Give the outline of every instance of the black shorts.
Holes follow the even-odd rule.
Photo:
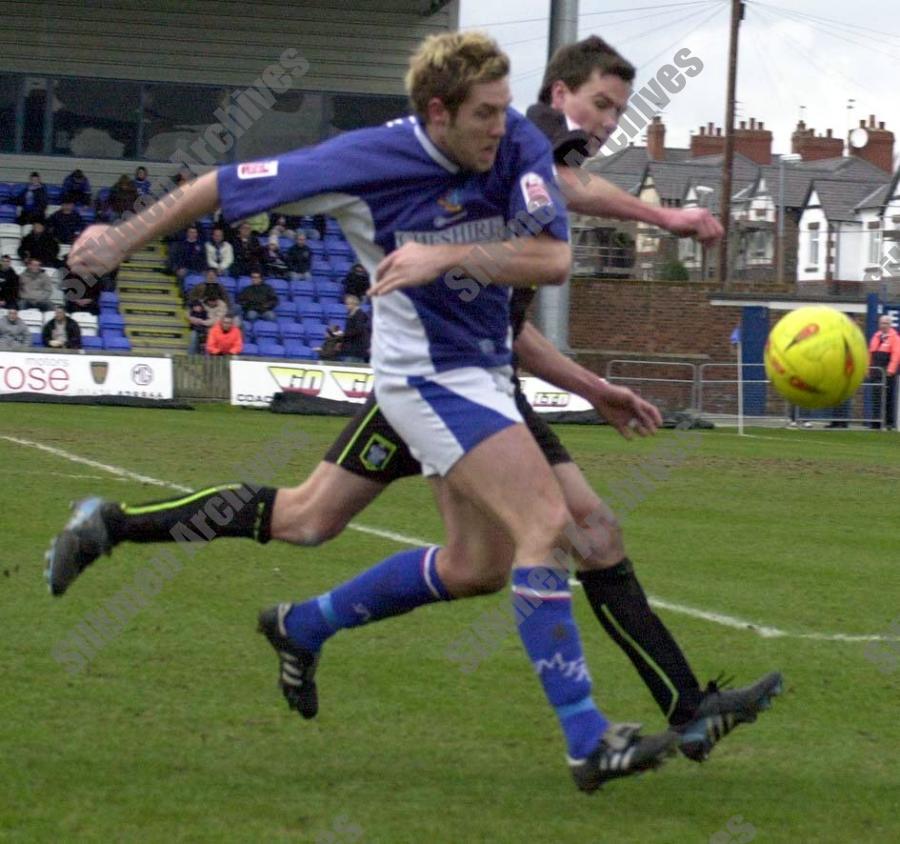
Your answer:
[[[421,465],[411,454],[404,442],[384,417],[377,405],[374,396],[370,396],[359,412],[347,425],[325,455],[324,460],[339,466],[357,475],[386,485],[403,478],[421,474]],[[572,458],[548,424],[534,411],[521,391],[516,389],[516,402],[524,421],[550,465],[572,462]]]

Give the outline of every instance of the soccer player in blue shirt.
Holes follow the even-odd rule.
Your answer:
[[[512,393],[508,287],[564,283],[570,264],[566,213],[556,185],[550,146],[533,125],[509,109],[508,60],[490,39],[469,32],[429,37],[412,60],[409,86],[417,117],[383,127],[355,132],[275,159],[229,167],[199,178],[165,209],[150,208],[112,232],[120,258],[162,233],[178,229],[220,204],[229,221],[274,208],[294,214],[330,213],[337,218],[363,263],[377,279],[372,356],[379,406],[431,477],[448,532],[465,529],[470,551],[465,561],[452,559],[435,547],[400,552],[314,601],[283,605],[262,615],[260,624],[280,654],[282,687],[291,705],[308,716],[317,709],[314,675],[323,643],[338,630],[407,612],[423,604],[493,592],[511,576],[520,613],[519,632],[565,735],[571,770],[580,788],[593,791],[607,779],[658,765],[678,738],[668,732],[643,738],[635,727],[613,725],[597,710],[572,613],[565,559],[570,517],[557,481],[523,422]],[[489,244],[476,253],[492,282],[472,289],[467,265],[475,243]],[[70,259],[75,267],[93,271],[89,250],[76,247]],[[529,234],[505,243],[510,231]]]

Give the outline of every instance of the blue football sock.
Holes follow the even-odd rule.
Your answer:
[[[566,738],[568,753],[572,759],[583,759],[596,749],[609,723],[597,709],[591,696],[592,684],[583,654],[579,636],[572,614],[571,595],[568,583],[568,571],[540,567],[514,569],[513,574],[513,592],[520,637],[542,683],[546,697],[555,710]]]
[[[451,598],[438,575],[435,564],[438,547],[433,546],[396,553],[351,580],[316,598],[293,606],[285,618],[285,628],[290,639],[309,650],[318,651],[326,639],[339,630],[406,613],[422,605]]]

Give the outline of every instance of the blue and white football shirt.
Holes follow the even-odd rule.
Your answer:
[[[379,127],[345,133],[314,147],[299,149],[272,159],[222,167],[217,180],[224,217],[231,223],[267,210],[296,215],[328,214],[336,218],[371,277],[382,258],[406,241],[461,244],[503,240],[509,236],[508,224],[527,212],[544,221],[543,231],[561,241],[569,238],[565,206],[556,183],[551,148],[543,134],[511,108],[507,115],[507,128],[491,172],[481,173],[464,172],[436,148],[417,119],[410,117]],[[455,280],[472,273],[457,272],[428,284],[379,297],[374,302],[372,363],[377,372],[420,376],[466,366],[495,367],[511,362],[509,318],[510,286],[470,283],[463,291]]]

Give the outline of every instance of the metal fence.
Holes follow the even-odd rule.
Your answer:
[[[735,422],[738,416],[738,365],[736,361],[696,364],[685,362],[616,359],[608,362],[606,369],[606,380],[632,388],[665,412],[688,410],[724,424]],[[782,425],[790,421],[838,425],[851,424],[885,428],[888,376],[883,368],[871,367],[865,382],[852,398],[838,407],[815,410],[808,410],[794,407],[776,392],[766,377],[763,365],[743,363],[744,418],[757,424]]]

